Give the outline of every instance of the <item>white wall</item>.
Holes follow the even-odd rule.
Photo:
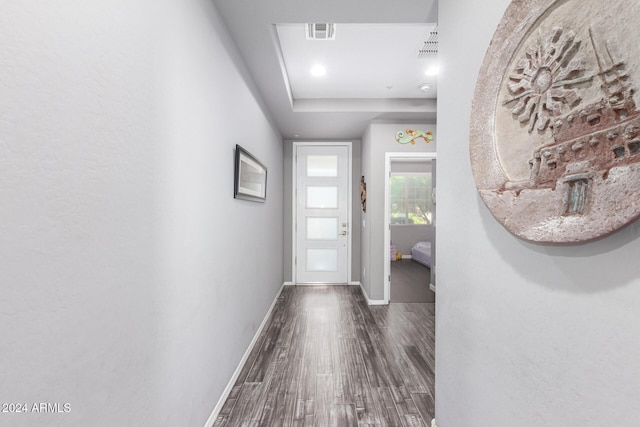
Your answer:
[[[401,252],[403,256],[411,256],[411,249],[417,242],[424,241],[432,241],[434,237],[435,233],[434,227],[430,225],[411,225],[407,226],[397,225],[392,225],[390,228],[390,233],[391,243],[395,246],[397,251]]]
[[[366,212],[359,210],[360,217],[361,237],[360,241],[361,251],[360,282],[368,297],[371,293],[371,252],[370,248],[371,240],[371,228],[369,224],[370,212],[371,212],[370,203],[370,185],[372,170],[371,166],[373,139],[371,125],[368,125],[362,137],[361,162],[361,176],[364,176],[366,185]]]
[[[385,170],[385,152],[435,152],[438,138],[435,124],[398,122],[371,122],[362,138],[362,168],[367,184],[367,213],[361,213],[362,242],[362,266],[364,273],[361,277],[362,285],[370,300],[384,300],[384,216],[385,202],[384,198]],[[396,133],[407,129],[432,130],[434,139],[428,145],[421,138],[414,144],[399,144],[395,139]]]
[[[409,123],[398,121],[381,123],[373,122],[369,125],[362,138],[362,173],[365,177],[367,184],[367,213],[361,211],[362,243],[362,268],[365,273],[361,278],[362,285],[370,300],[375,300],[379,301],[384,299],[384,214],[385,152],[436,152],[436,142],[438,138],[435,124],[419,123]],[[407,129],[432,130],[434,139],[428,144],[421,139],[417,140],[415,144],[400,144],[395,140],[396,132]]]
[[[589,427],[601,426],[636,427],[640,418],[640,309],[640,265],[635,259],[640,250],[640,224],[636,223],[605,239],[577,246],[551,246],[526,243],[511,235],[494,219],[477,194],[471,174],[468,151],[470,107],[478,71],[494,31],[508,4],[506,0],[484,2],[462,0],[454,2],[441,2],[439,12],[441,74],[439,78],[438,121],[439,140],[438,157],[438,262],[436,392],[436,416],[439,427],[491,426],[495,427],[572,426]]]
[[[210,2],[38,1],[4,3],[0,15],[0,259],[0,402],[71,404],[69,413],[0,414],[0,426],[203,426],[231,376],[282,283],[282,145],[246,81],[242,67]],[[233,200],[233,148],[239,142],[269,167],[268,203],[264,204]]]

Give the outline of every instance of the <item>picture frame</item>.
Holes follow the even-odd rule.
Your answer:
[[[240,145],[236,145],[235,154],[234,183],[234,198],[239,199],[257,202],[266,202],[267,179],[267,167],[254,156]]]

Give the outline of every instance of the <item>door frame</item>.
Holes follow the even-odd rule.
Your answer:
[[[393,160],[437,160],[436,152],[385,152],[385,166],[384,209],[384,243],[383,241],[384,259],[383,279],[384,287],[384,304],[390,304],[390,269],[391,265],[390,254],[390,188],[391,164]]]
[[[353,199],[353,170],[352,159],[353,153],[351,141],[337,142],[298,142],[294,141],[292,153],[292,219],[291,223],[292,247],[291,255],[292,281],[293,285],[298,285],[297,280],[297,266],[296,262],[297,254],[297,157],[298,147],[303,146],[346,146],[348,150],[347,195],[347,216],[349,225],[347,239],[347,284],[351,283],[352,275],[352,239],[354,226],[353,221],[352,207]],[[312,283],[303,283],[302,285],[315,285]]]

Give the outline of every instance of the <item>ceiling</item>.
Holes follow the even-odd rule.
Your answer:
[[[433,83],[435,78],[425,76],[424,72],[430,66],[436,65],[437,57],[416,58],[422,44],[418,42],[428,36],[435,26],[426,24],[336,24],[336,40],[306,40],[305,24],[277,24],[276,29],[286,71],[294,99],[322,99],[353,98],[358,99],[435,98],[435,87],[427,92],[420,91],[418,85],[426,82]],[[313,76],[309,70],[316,64],[324,64],[327,69],[327,74],[320,77]]]
[[[418,52],[437,25],[437,0],[326,0],[314,2],[299,0],[214,0],[265,105],[284,139],[359,139],[369,121],[377,119],[436,120],[437,77],[424,75],[426,69],[437,64],[434,56],[418,57]],[[335,23],[335,40],[306,40],[305,23]],[[325,66],[326,74],[320,78],[312,76],[309,69],[318,64]],[[426,93],[417,87],[423,83],[429,83],[430,88]]]

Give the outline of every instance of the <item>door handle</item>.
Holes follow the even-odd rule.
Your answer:
[[[345,236],[349,233],[347,231],[343,231],[342,230],[341,235]]]

